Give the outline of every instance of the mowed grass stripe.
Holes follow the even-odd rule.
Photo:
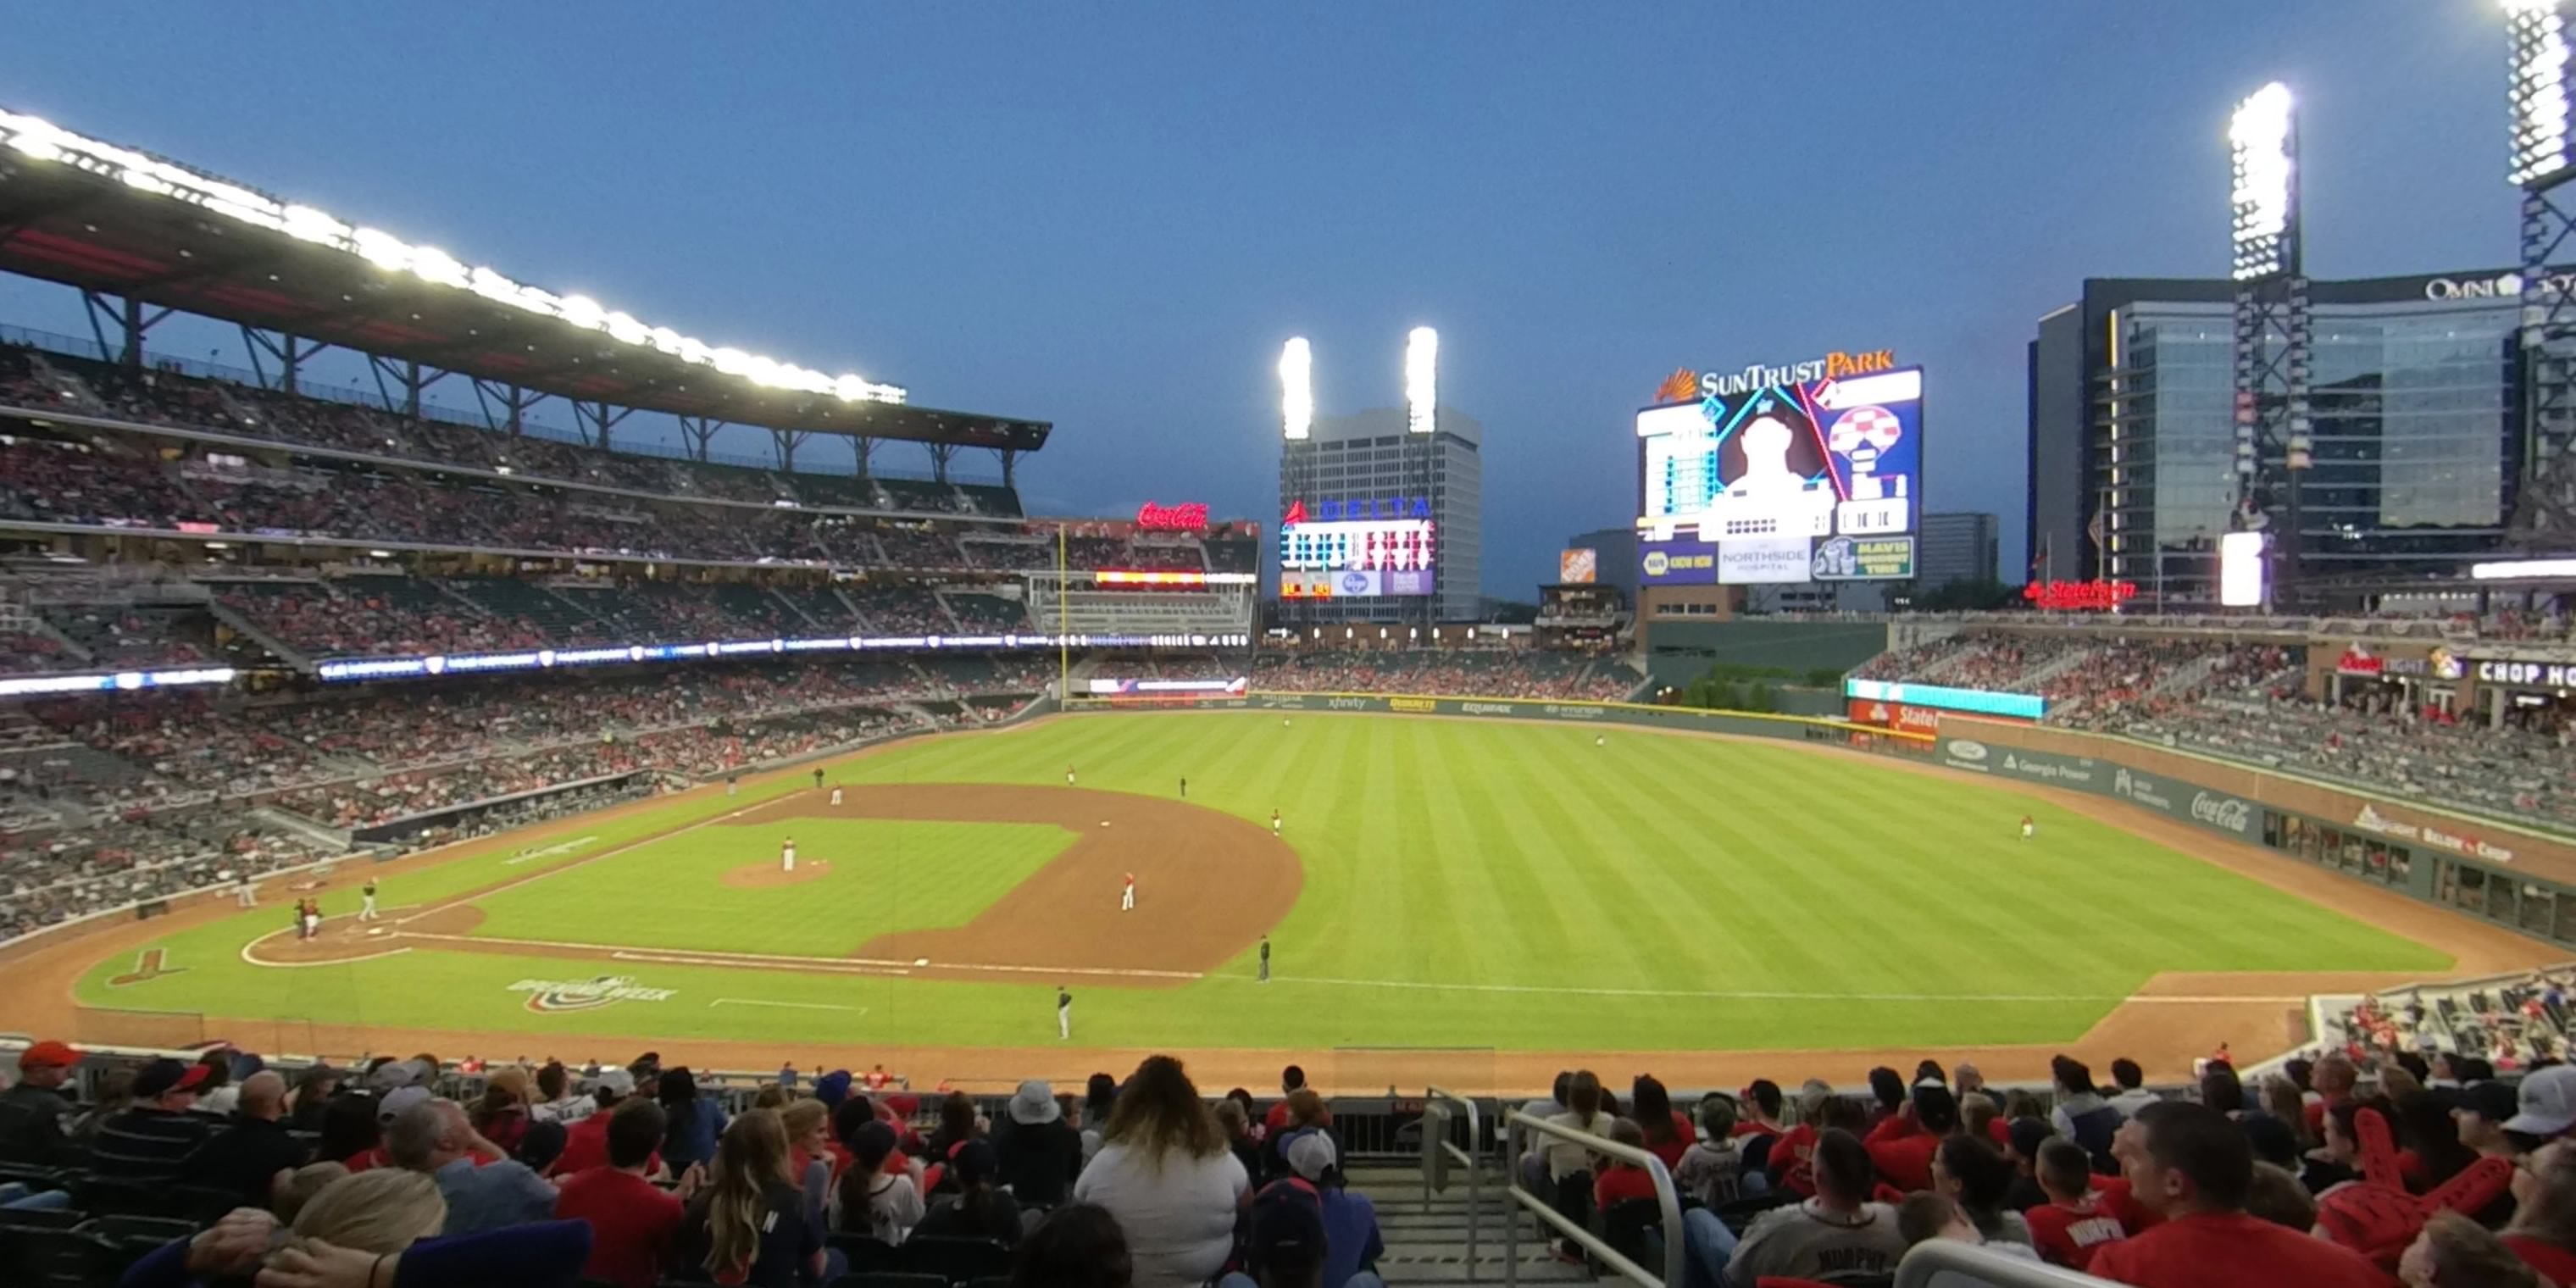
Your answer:
[[[1252,984],[1249,948],[1215,977],[1156,991],[1078,983],[1077,1041],[1120,1046],[1478,1046],[1564,1050],[1960,1045],[2071,1039],[2152,972],[2176,969],[2434,969],[2443,955],[2081,816],[1990,786],[1781,746],[1613,730],[1528,724],[1250,712],[1081,716],[1010,732],[921,740],[829,767],[840,782],[1008,782],[1054,788],[1072,763],[1084,788],[1171,797],[1186,774],[1193,804],[1264,824],[1277,806],[1307,877],[1296,906],[1275,910],[1278,982]],[[132,960],[104,964],[81,984],[84,1000],[115,1006],[527,1033],[532,1051],[578,1056],[553,1039],[610,1033],[763,1038],[844,1051],[878,1041],[990,1045],[1054,1041],[1047,983],[817,977],[772,970],[420,951],[381,961],[300,972],[242,965],[239,946],[284,924],[265,908],[166,937],[178,974],[113,991],[102,980]],[[710,826],[618,853],[619,847],[804,788],[794,775],[727,799],[714,792],[561,836],[594,838],[563,855],[467,859],[387,881],[387,904],[419,904],[534,873],[556,872],[496,898],[486,933],[533,925],[562,938],[662,948],[837,956],[879,931],[966,921],[1055,850],[1021,846],[1004,826],[792,820],[802,855],[834,861],[831,879],[772,891],[727,890],[726,869],[777,862],[774,829]],[[678,997],[565,1015],[527,1012],[512,979],[583,977],[608,967]],[[1584,988],[1838,995],[1843,1002],[1503,991]],[[723,996],[868,1008],[862,1018],[831,1011],[707,1005]],[[2026,811],[2040,818],[2040,839],[2025,846],[2013,824]],[[1946,992],[1956,1004],[1893,997]]]

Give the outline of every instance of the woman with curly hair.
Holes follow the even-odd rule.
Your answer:
[[[820,1278],[824,1264],[822,1236],[804,1216],[802,1196],[789,1169],[789,1151],[785,1132],[775,1111],[750,1109],[729,1123],[719,1140],[708,1179],[683,1218],[680,1240],[686,1259],[719,1283],[743,1285],[747,1288],[797,1288],[801,1279]]]
[[[1217,1276],[1232,1249],[1237,1215],[1251,1195],[1251,1181],[1179,1059],[1158,1054],[1143,1061],[1118,1097],[1102,1135],[1103,1145],[1075,1184],[1074,1199],[1105,1209],[1130,1236],[1137,1288],[1189,1288]]]

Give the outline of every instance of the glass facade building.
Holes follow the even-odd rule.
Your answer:
[[[2310,586],[2422,571],[2451,571],[2498,548],[2522,457],[2513,296],[2495,289],[2500,269],[2452,275],[2311,283],[2313,466],[2296,477],[2298,577]],[[2030,558],[2033,576],[2131,580],[2145,598],[2186,606],[2216,602],[2217,537],[2230,530],[2237,497],[2233,425],[2232,286],[2221,280],[2087,281],[2083,300],[2044,318],[2030,352]],[[2276,448],[2265,472],[2282,469]]]
[[[1432,611],[1436,621],[1475,621],[1481,619],[1481,424],[1466,414],[1445,406],[1436,408],[1436,431],[1427,436],[1409,434],[1405,408],[1378,409],[1339,417],[1316,416],[1309,441],[1282,442],[1279,513],[1300,500],[1312,508],[1325,500],[1382,503],[1427,498],[1435,526],[1437,593]],[[1418,622],[1424,609],[1420,597],[1379,596],[1371,598],[1281,601],[1278,620],[1291,624]],[[1272,587],[1278,586],[1276,549],[1264,561]]]

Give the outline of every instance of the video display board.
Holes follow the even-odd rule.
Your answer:
[[[1701,379],[1695,398],[1649,406],[1636,415],[1641,477],[1638,528],[1646,550],[1716,549],[1711,568],[1720,584],[1889,579],[1909,577],[1921,503],[1922,367],[1884,368],[1833,376],[1820,375],[1827,363],[1760,369],[1769,383],[1714,375]]]
[[[1282,519],[1279,537],[1281,599],[1310,599],[1394,596],[1420,597],[1434,594],[1437,546],[1435,525],[1427,499],[1321,501],[1311,508],[1302,501],[1293,503]]]

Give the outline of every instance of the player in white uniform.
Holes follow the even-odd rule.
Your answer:
[[[837,807],[843,804],[843,788],[835,784],[832,790],[830,800],[831,805]]]
[[[2027,840],[2033,839],[2035,835],[2035,822],[2031,816],[2023,816],[2020,823],[2020,834],[2022,839]]]
[[[1279,811],[1274,807],[1271,821],[1274,837],[1280,836],[1282,831],[1282,819]]]
[[[796,867],[796,857],[795,846],[792,838],[786,838],[783,843],[781,852],[782,862],[782,868],[784,872],[792,873]]]
[[[1068,787],[1076,784],[1076,775],[1074,767],[1069,765],[1066,776],[1066,780]]]
[[[1120,911],[1132,910],[1135,906],[1136,900],[1136,882],[1133,873],[1127,873],[1123,884]]]

